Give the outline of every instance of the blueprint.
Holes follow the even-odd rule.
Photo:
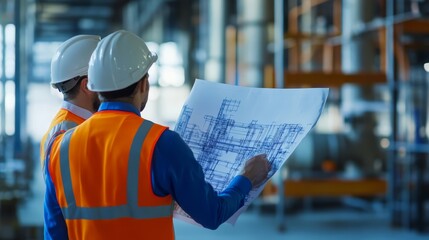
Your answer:
[[[316,123],[322,112],[329,90],[325,88],[297,89],[276,89],[243,87],[200,80],[196,80],[190,94],[181,111],[175,130],[191,148],[196,159],[202,167],[207,181],[219,192],[223,191],[234,177],[238,175],[247,160],[256,155],[265,153],[272,166],[266,181],[282,166],[301,141]],[[265,184],[262,184],[259,188],[254,188],[246,198],[244,206],[227,221],[233,225],[239,216],[261,192]],[[177,204],[173,213],[176,218],[195,223]]]

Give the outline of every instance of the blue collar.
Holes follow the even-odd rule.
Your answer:
[[[109,110],[113,110],[131,112],[136,114],[141,117],[140,112],[136,107],[131,104],[122,102],[102,102],[98,110],[100,111]]]

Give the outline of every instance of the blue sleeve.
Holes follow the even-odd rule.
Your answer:
[[[155,148],[152,166],[152,183],[155,195],[164,196],[171,194],[173,198],[181,207],[184,211],[188,214],[197,222],[207,228],[212,229],[216,229],[221,224],[230,218],[239,208],[243,206],[245,198],[252,188],[251,183],[246,177],[240,176],[235,177],[223,192],[217,193],[210,184],[205,181],[204,175],[201,167],[195,158],[191,150],[178,134],[170,130],[166,130],[161,136]]]
[[[55,188],[46,165],[44,169],[43,168],[46,188],[44,202],[44,239],[47,240],[64,240],[68,239],[67,227],[65,221],[63,217],[62,212],[57,200]]]

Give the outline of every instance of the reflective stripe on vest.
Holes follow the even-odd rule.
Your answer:
[[[46,161],[47,156],[49,155],[50,147],[50,146],[58,135],[64,131],[66,131],[77,126],[78,124],[72,121],[68,121],[66,120],[59,123],[53,127],[52,128],[49,132],[46,138],[43,149],[44,153],[43,159],[45,159],[45,161],[43,161],[42,169],[45,169]]]
[[[66,220],[80,219],[97,220],[104,220],[128,217],[138,219],[146,219],[168,217],[172,216],[173,208],[173,204],[158,206],[138,206],[138,178],[140,159],[140,153],[144,140],[153,124],[152,122],[145,120],[139,127],[131,145],[128,161],[127,194],[127,204],[118,206],[100,207],[80,207],[76,206],[76,202],[73,190],[69,162],[69,149],[70,139],[74,129],[66,132],[60,146],[60,169],[62,177],[64,193],[66,198],[67,206],[62,208],[63,215]]]
[[[53,127],[52,128],[49,132],[46,139],[44,146],[44,150],[48,149],[48,147],[50,143],[52,138],[57,132],[62,131],[62,130],[67,131],[67,130],[77,126],[78,124],[72,121],[68,121],[66,120],[59,123]]]

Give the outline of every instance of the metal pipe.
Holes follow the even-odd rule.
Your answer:
[[[283,0],[275,0],[275,27],[274,25],[275,31],[275,51],[274,55],[275,59],[275,80],[277,88],[284,88],[285,83],[284,80],[284,5]]]
[[[375,135],[376,119],[375,113],[368,108],[367,101],[374,101],[377,95],[376,89],[372,86],[363,86],[348,84],[341,87],[341,106],[343,117],[348,120],[347,122],[353,130],[348,135],[358,150],[354,150],[352,154],[361,157],[355,159],[360,167],[363,173],[370,175],[378,174],[379,170],[374,167],[374,159],[378,158],[382,155],[380,146]],[[342,28],[343,35],[342,56],[342,71],[346,73],[355,73],[365,71],[370,72],[374,70],[376,56],[375,51],[376,48],[373,43],[371,36],[367,35],[352,36],[357,26],[364,26],[371,21],[374,15],[374,5],[372,0],[343,0],[343,13],[342,17],[343,21]],[[358,103],[362,103],[360,108]]]
[[[396,86],[396,82],[394,74],[394,47],[393,43],[394,39],[394,28],[393,24],[394,12],[394,1],[386,1],[386,16],[385,20],[386,32],[386,76],[391,94],[390,114],[391,124],[390,144],[389,149],[389,153],[387,165],[388,175],[388,202],[390,218],[392,224],[396,224],[395,205],[395,189],[396,185],[395,181],[396,177],[395,169],[396,161],[396,155],[395,144],[397,137],[397,120],[396,107],[398,100],[398,90]]]
[[[138,13],[137,26],[137,32],[144,32],[144,31],[153,19],[156,19],[156,15],[159,13],[163,6],[165,2],[165,0],[151,0],[148,2],[144,3],[144,7],[142,9],[145,11],[142,13]],[[140,4],[143,5],[143,1],[140,1]]]
[[[374,68],[373,59],[375,59],[375,49],[369,36],[361,35],[363,36],[353,37],[355,29],[353,26],[363,25],[370,21],[374,14],[374,4],[372,0],[343,0],[342,33],[343,44],[341,53],[342,61],[342,71],[346,73],[354,73],[363,70],[373,70]]]
[[[238,11],[240,28],[243,38],[242,44],[240,48],[240,60],[242,72],[241,72],[239,81],[241,85],[257,87],[263,87],[265,57],[266,37],[266,1],[262,0],[238,0]]]
[[[225,37],[226,15],[225,11],[226,5],[225,0],[210,0],[208,4],[208,57],[207,61],[205,65],[205,78],[212,81],[219,82],[225,82]]]
[[[197,52],[196,56],[198,64],[198,72],[205,78],[206,74],[205,73],[205,65],[207,58],[207,54],[206,52],[208,48],[208,14],[208,2],[205,0],[200,0],[199,3],[199,15],[200,23],[198,26],[198,35]]]
[[[6,51],[5,29],[5,23],[1,17],[0,19],[0,25],[2,25],[1,33],[2,37],[0,44],[1,44],[2,48],[1,53],[0,53],[2,57],[1,60],[1,64],[2,72],[0,76],[2,88],[1,89],[1,97],[0,102],[1,100],[0,111],[0,126],[1,150],[2,157],[4,157],[5,151],[5,130],[6,126],[5,122],[6,120],[5,115],[6,117],[5,106],[5,93],[6,95],[5,88],[6,79],[5,75],[6,63],[5,65]],[[4,14],[5,9],[1,8],[0,9]]]
[[[21,41],[21,0],[19,0],[14,2],[14,6],[15,12],[14,11],[15,33],[15,74],[14,78],[15,86],[15,122],[14,145],[14,156],[22,152],[22,138],[21,134],[23,133],[21,128],[24,121],[22,114],[23,110],[23,101],[25,94],[22,90],[23,86],[21,82],[21,58],[22,50],[20,45]]]
[[[274,55],[275,59],[275,78],[276,88],[284,88],[284,25],[284,5],[283,0],[275,0],[274,6],[275,20],[275,51]],[[278,175],[279,180],[277,188],[278,190],[278,203],[276,207],[277,223],[279,231],[285,231],[285,218],[284,214],[285,202],[284,180],[282,174],[281,168]]]

